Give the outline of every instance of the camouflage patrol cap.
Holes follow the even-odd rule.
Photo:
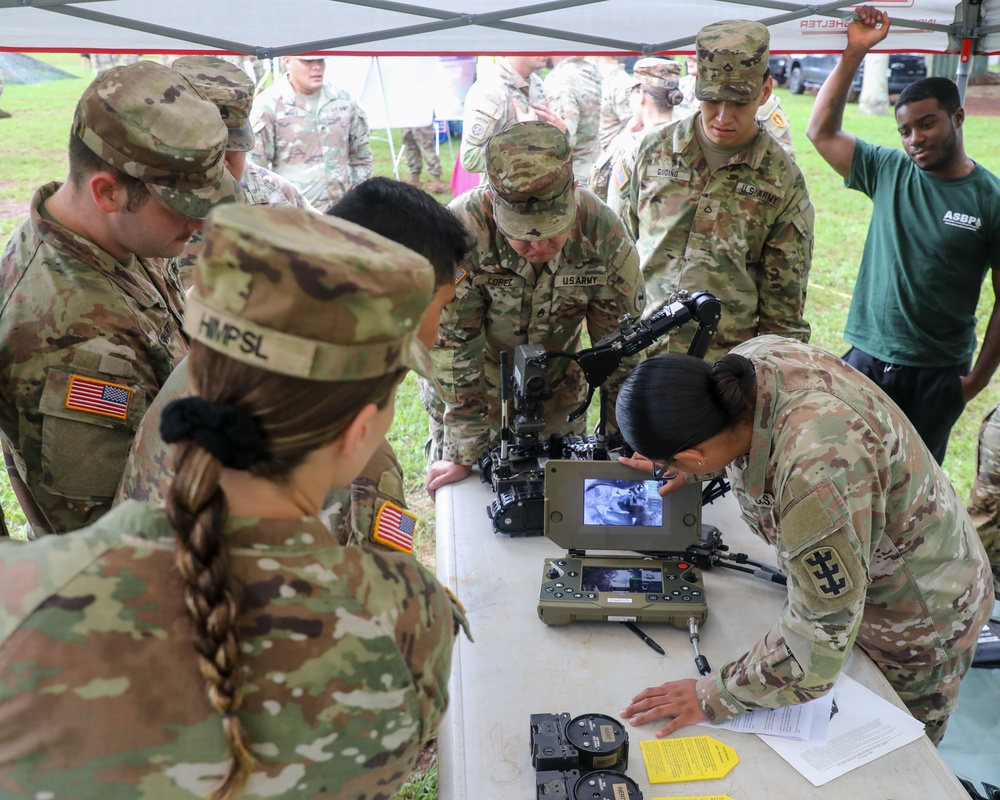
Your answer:
[[[638,59],[633,68],[633,73],[636,79],[636,83],[668,89],[675,89],[679,87],[680,71],[680,66],[678,62],[670,59],[651,57]]]
[[[255,139],[249,120],[254,93],[254,83],[247,73],[234,64],[214,56],[185,56],[175,60],[171,68],[182,74],[201,97],[217,106],[228,131],[228,151],[250,152],[255,147]]]
[[[239,201],[244,195],[223,162],[228,133],[215,106],[201,98],[180,74],[155,62],[140,61],[132,65],[115,67],[104,72],[86,88],[75,110],[72,133],[106,163],[144,182],[152,194],[173,210],[188,218],[201,220],[215,204]]]
[[[576,206],[570,144],[565,135],[553,125],[539,121],[519,122],[492,136],[487,142],[485,155],[488,184],[493,196],[496,225],[503,235],[514,240],[529,241],[545,240],[566,232],[572,225],[576,216]]]
[[[420,319],[430,303],[434,285],[434,271],[425,257],[352,222],[295,208],[227,205],[214,210],[206,220],[204,247],[196,262],[193,291],[188,299],[184,327],[190,337],[225,355],[267,371],[312,380],[363,380],[410,368],[432,381],[435,373],[429,354],[417,336]]]
[[[768,68],[769,50],[769,33],[766,26],[758,22],[743,20],[727,20],[708,25],[700,30],[696,37],[697,72],[695,94],[698,101],[719,102],[750,103],[760,95],[764,76]]]

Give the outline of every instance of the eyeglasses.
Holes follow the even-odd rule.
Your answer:
[[[677,477],[679,473],[678,469],[670,465],[671,458],[666,464],[662,465],[653,462],[653,479],[659,481],[668,481]]]

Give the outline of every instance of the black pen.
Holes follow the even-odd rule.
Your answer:
[[[644,641],[648,646],[661,655],[665,655],[665,652],[662,647],[642,631],[634,622],[624,621],[622,624]]]

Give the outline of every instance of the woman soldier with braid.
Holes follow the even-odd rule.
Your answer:
[[[985,554],[961,500],[909,421],[880,389],[847,364],[819,348],[777,336],[762,336],[740,345],[712,365],[692,357],[676,354],[654,357],[640,364],[625,381],[617,402],[617,417],[624,439],[643,456],[623,460],[666,481],[659,493],[667,494],[686,480],[683,472],[709,474],[725,468],[745,520],[755,533],[773,545],[787,580],[788,598],[778,622],[747,652],[702,679],[674,680],[641,692],[621,712],[635,725],[672,717],[656,736],[666,736],[683,726],[707,720],[722,721],[754,709],[794,705],[828,693],[844,667],[855,641],[872,659],[936,744],[956,703],[960,681],[971,664],[979,632],[992,608],[992,580]]]
[[[448,592],[412,556],[340,546],[315,516],[329,488],[349,485],[391,424],[395,390],[409,367],[431,378],[428,354],[416,337],[418,320],[431,299],[434,272],[423,257],[351,223],[294,209],[228,206],[211,215],[186,317],[194,395],[166,407],[161,430],[174,449],[176,473],[164,508],[128,502],[77,534],[0,546],[0,796],[68,800],[211,798],[389,798],[396,792],[444,714],[453,638],[463,618]],[[132,414],[147,402],[122,381]]]

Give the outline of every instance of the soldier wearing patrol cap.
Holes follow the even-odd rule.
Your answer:
[[[394,796],[444,715],[453,638],[465,617],[447,590],[412,557],[339,545],[317,518],[328,488],[348,485],[390,427],[395,391],[409,368],[430,377],[434,370],[416,329],[432,295],[433,271],[424,257],[351,223],[290,208],[234,207],[220,208],[209,217],[187,315],[193,394],[166,407],[161,432],[175,447],[176,472],[163,507],[130,501],[73,536],[0,547],[0,637],[6,664],[16,673],[28,667],[38,679],[5,693],[0,703],[0,734],[0,785],[17,797],[77,795],[80,774],[87,774],[87,796],[112,797],[124,788],[166,797],[259,798],[270,796],[377,798]],[[92,691],[111,680],[114,691]]]
[[[779,94],[772,90],[770,97],[758,109],[755,116],[764,129],[773,136],[787,153],[794,158],[795,153],[789,120],[782,110]],[[687,74],[680,79],[680,89],[683,95],[683,100],[675,111],[675,118],[679,120],[694,114],[700,107],[695,92],[697,69],[697,58],[693,56],[686,56]]]
[[[456,216],[424,191],[387,177],[374,177],[352,188],[328,213],[363,226],[426,257],[434,269],[434,294],[421,319],[418,335],[427,348],[434,346],[442,309],[455,295],[455,268],[472,246],[470,237]],[[319,517],[343,544],[356,543],[410,553],[413,549],[413,533],[419,521],[406,504],[402,469],[391,446],[384,439],[350,487],[331,489]],[[188,392],[187,359],[176,368],[143,419],[132,446],[115,501],[116,505],[129,499],[162,504],[173,473],[168,447],[160,434],[160,418],[165,405]]]
[[[602,199],[607,200],[613,166],[624,158],[632,159],[640,141],[646,132],[670,123],[673,118],[673,109],[681,102],[681,94],[679,90],[680,66],[675,60],[653,57],[640,59],[635,64],[633,70],[633,85],[629,95],[633,110],[633,115],[627,127],[613,141],[608,150],[602,154],[594,166],[589,179],[589,187]]]
[[[212,206],[241,199],[242,193],[222,162],[228,134],[216,107],[202,99],[179,73],[156,63],[146,61],[106,71],[86,89],[75,110],[69,144],[69,177],[66,183],[49,183],[35,192],[29,216],[9,242],[0,262],[0,342],[6,355],[0,362],[0,429],[15,491],[35,533],[68,532],[93,521],[109,510],[136,427],[173,368],[187,352],[187,337],[182,333],[183,291],[164,258],[177,257]]]
[[[521,122],[492,137],[486,147],[487,185],[466,192],[449,205],[473,236],[476,244],[456,273],[456,299],[444,310],[438,346],[431,352],[437,367],[437,383],[421,382],[422,399],[431,416],[427,489],[432,493],[442,485],[462,479],[499,436],[499,353],[529,342],[542,344],[548,350],[577,351],[584,322],[593,341],[620,329],[619,317],[640,315],[645,305],[645,292],[634,247],[620,222],[606,205],[574,181],[569,141],[557,128],[541,121]],[[546,432],[583,433],[584,418],[568,423],[565,417],[586,398],[587,387],[580,371],[562,359],[549,366],[548,373],[554,396],[545,406]],[[607,384],[613,401],[620,382],[638,359],[628,358]]]
[[[226,168],[240,184],[247,204],[262,205],[292,206],[312,211],[316,210],[297,187],[281,176],[248,160],[249,152],[255,148],[255,138],[249,120],[255,89],[254,82],[244,70],[229,60],[212,56],[184,56],[174,60],[170,67],[183,75],[200,96],[217,106],[228,132],[228,140],[225,156]],[[189,287],[195,259],[201,247],[202,234],[195,233],[177,262],[183,285]]]
[[[609,200],[636,241],[651,302],[646,313],[658,311],[678,290],[709,291],[722,301],[722,319],[707,356],[710,360],[758,334],[775,333],[807,341],[811,332],[803,313],[812,254],[814,212],[801,171],[772,137],[759,130],[754,114],[771,94],[772,81],[767,73],[769,38],[766,26],[756,22],[732,20],[707,25],[696,36],[698,67],[696,90],[700,112],[645,135],[633,158],[622,158],[614,168]],[[687,352],[694,331],[683,327],[660,339],[652,348],[659,352]]]
[[[745,520],[756,534],[773,546],[787,580],[787,598],[779,618],[748,651],[699,680],[674,680],[639,693],[621,712],[635,725],[672,717],[655,735],[666,736],[683,726],[707,720],[717,723],[755,709],[795,705],[830,693],[857,643],[870,657],[933,742],[940,741],[994,601],[989,565],[974,527],[955,490],[909,420],[885,392],[840,359],[816,347],[778,336],[763,336],[743,344],[711,365],[686,355],[670,354],[647,359],[630,374],[618,397],[621,434],[643,456],[624,460],[637,468],[672,467],[678,470],[661,491],[663,495],[685,484],[684,472],[725,470]]]

